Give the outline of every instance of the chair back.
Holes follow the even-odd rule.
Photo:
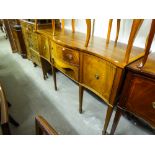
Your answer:
[[[5,94],[1,84],[0,85],[0,112],[1,120],[0,121],[1,125],[2,125],[9,122],[8,106],[8,104],[6,100]]]
[[[35,119],[36,133],[38,135],[58,135],[57,131],[41,116],[36,116]]]

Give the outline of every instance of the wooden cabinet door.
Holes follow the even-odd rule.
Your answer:
[[[131,79],[130,88],[127,101],[126,100],[126,105],[125,107],[131,112],[142,118],[150,124],[155,127],[155,80],[142,76],[138,75],[134,74]],[[129,82],[128,80],[127,82]]]
[[[45,37],[41,35],[39,36],[38,37],[39,45],[39,49],[40,55],[48,61],[50,62],[51,60],[51,55],[49,47],[50,49],[50,42],[47,37]]]

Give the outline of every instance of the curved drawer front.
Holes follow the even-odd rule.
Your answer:
[[[58,59],[64,62],[65,63],[69,64],[73,66],[77,66],[78,68],[79,64],[79,52],[78,52],[74,50],[72,50],[68,48],[66,48],[62,46],[55,44],[54,45],[54,51],[55,51],[57,52],[53,52],[53,57],[56,59]]]
[[[109,103],[109,99],[110,97],[113,84],[114,78],[115,78],[116,68],[114,65],[106,61],[94,56],[87,54],[83,54],[83,66],[82,79],[82,83],[92,89],[99,95],[102,97]]]
[[[54,63],[55,67],[71,78],[76,81],[79,81],[79,52],[72,50],[68,48],[66,48],[62,46],[58,45],[54,43],[52,45],[53,47],[52,56],[54,59]]]
[[[155,127],[155,80],[152,80],[148,78],[146,78],[142,76],[136,76],[136,75],[132,78],[131,83],[131,85],[129,93],[129,97],[128,97],[126,106],[127,110],[128,110],[132,112],[138,116],[142,118],[146,121],[150,123],[151,125]]]

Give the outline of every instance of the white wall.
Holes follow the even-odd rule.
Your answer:
[[[136,46],[144,48],[145,46],[146,37],[148,34],[150,29],[151,21],[150,19],[145,19],[142,25],[142,26],[139,31],[135,41],[134,44],[134,46]],[[119,36],[118,41],[120,42],[127,43],[128,41],[129,36],[131,28],[132,23],[132,19],[123,19],[122,21],[121,19],[121,24]],[[108,29],[108,25],[109,19],[95,19],[95,28],[94,35],[102,38],[106,38]],[[77,19],[79,20],[75,20],[76,25],[75,30],[79,32],[86,33],[86,26],[85,19]],[[116,27],[117,21],[118,20],[114,19],[113,22],[111,34],[111,40],[115,40],[116,31]],[[65,22],[65,28],[67,29],[71,29],[71,21],[70,19],[66,19]],[[151,48],[152,52],[155,52],[155,39],[154,37],[154,41]]]

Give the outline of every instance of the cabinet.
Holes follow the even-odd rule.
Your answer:
[[[28,57],[27,56],[25,43],[24,41],[22,32],[21,27],[19,20],[15,19],[4,19],[4,21],[3,19],[6,30],[11,46],[13,53],[18,53],[24,58]]]

